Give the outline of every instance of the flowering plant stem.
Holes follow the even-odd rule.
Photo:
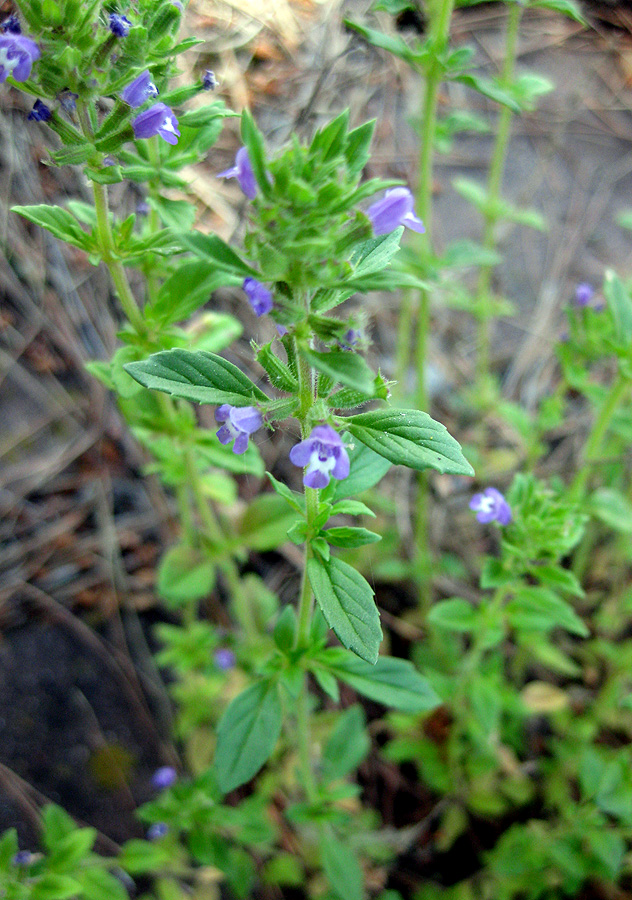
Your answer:
[[[505,168],[513,113],[509,106],[502,106],[499,115],[496,136],[488,176],[488,210],[485,216],[482,244],[485,250],[493,250],[496,243],[496,227],[500,217],[501,184]],[[491,399],[489,395],[490,361],[491,314],[489,310],[489,300],[493,268],[493,264],[487,264],[480,267],[476,293],[475,309],[480,310],[477,333],[476,385],[476,394],[484,403]],[[506,31],[504,60],[499,85],[503,89],[509,89],[513,81],[517,52],[519,27],[524,7],[518,2],[509,3],[508,23]]]

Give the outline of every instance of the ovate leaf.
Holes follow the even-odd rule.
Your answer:
[[[277,684],[264,680],[252,685],[231,702],[219,722],[217,732],[217,747],[214,765],[218,785],[223,792],[227,793],[247,782],[258,772],[270,756],[278,739],[282,722],[282,708]]]
[[[351,566],[332,556],[326,563],[322,558],[314,557],[308,561],[307,567],[308,577],[318,603],[328,624],[334,631],[343,645],[371,664],[377,661],[382,634],[379,615],[373,596],[373,590],[365,579]]]
[[[420,471],[431,468],[443,473],[462,475],[473,475],[474,471],[463,455],[460,446],[443,425],[435,421],[426,413],[417,410],[393,409],[376,410],[351,417],[344,422],[352,436],[394,464],[404,465]]]
[[[369,397],[373,396],[375,391],[374,382],[374,375],[362,356],[350,351],[334,350],[327,352],[318,352],[305,348],[300,348],[301,355],[311,363],[317,370],[330,376],[337,382],[354,389]]]
[[[430,684],[414,667],[410,661],[380,655],[375,665],[371,665],[336,648],[323,651],[319,658],[339,679],[349,684],[360,693],[379,703],[407,712],[415,713],[427,711],[436,707],[441,701]]]
[[[124,367],[136,381],[148,388],[165,392],[172,395],[198,403],[220,405],[225,403],[241,406],[252,404],[257,400],[266,401],[267,397],[244,373],[230,362],[215,354],[203,351],[190,351],[178,348],[173,350],[159,352],[142,361],[130,363]]]

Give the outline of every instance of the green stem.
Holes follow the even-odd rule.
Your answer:
[[[499,116],[495,143],[489,170],[487,192],[489,209],[485,217],[482,245],[487,250],[493,250],[496,244],[496,228],[499,218],[499,206],[501,186],[506,163],[513,112],[508,106],[502,106]],[[478,321],[478,349],[476,365],[477,394],[479,398],[489,398],[488,381],[490,370],[490,349],[491,337],[489,304],[493,265],[484,265],[480,268],[476,294],[476,308],[479,314]],[[519,2],[510,3],[506,34],[504,61],[500,79],[500,86],[505,89],[509,88],[513,81],[517,55],[518,35],[523,8]]]

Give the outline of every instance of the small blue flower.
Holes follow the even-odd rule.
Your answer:
[[[206,70],[202,79],[202,84],[205,91],[212,91],[219,86],[219,82],[217,80],[213,71],[211,70]]]
[[[263,421],[260,412],[254,407],[235,407],[228,404],[224,404],[215,411],[215,420],[222,425],[216,433],[219,441],[225,446],[234,440],[233,452],[238,455],[243,454],[248,446],[249,436],[262,427]]]
[[[342,341],[338,342],[342,350],[350,350],[360,342],[362,335],[360,331],[350,327],[345,333]]]
[[[273,300],[271,292],[260,282],[251,277],[246,277],[243,282],[242,287],[247,296],[251,306],[256,316],[261,316],[270,312],[273,307]]]
[[[127,37],[129,33],[132,23],[126,16],[115,13],[111,13],[109,17],[109,28],[113,35],[117,37]]]
[[[28,866],[33,858],[33,854],[28,850],[21,850],[16,853],[13,858],[13,865],[17,867],[22,866]]]
[[[215,663],[218,668],[223,671],[228,671],[234,667],[236,661],[234,652],[230,648],[222,647],[215,650],[214,659]]]
[[[177,119],[171,109],[163,103],[157,103],[138,115],[132,122],[135,139],[146,139],[158,135],[171,145],[177,144],[180,133]]]
[[[236,177],[243,193],[250,199],[254,199],[257,193],[257,187],[255,177],[246,147],[241,147],[237,152],[234,166],[218,174],[217,178],[231,178]]]
[[[133,108],[138,108],[149,99],[155,98],[159,92],[152,80],[150,72],[146,70],[139,75],[128,85],[123,90],[121,94],[123,101]]]
[[[15,14],[11,14],[8,18],[4,20],[0,26],[0,30],[5,33],[18,35],[21,34],[21,26],[19,20]]]
[[[50,120],[52,115],[50,108],[44,103],[37,98],[32,109],[26,118],[31,121],[46,122]]]
[[[574,298],[574,305],[578,307],[584,307],[588,306],[594,294],[594,289],[592,285],[586,281],[577,285]]]
[[[40,50],[35,42],[19,33],[6,31],[0,38],[0,83],[5,82],[10,75],[15,81],[20,82],[26,81],[30,76],[33,63],[40,57]]]
[[[153,841],[158,840],[166,836],[169,831],[169,826],[163,822],[157,822],[150,826],[146,833],[146,837],[148,841]]]
[[[172,786],[177,781],[177,773],[174,767],[168,766],[161,766],[153,774],[151,780],[154,787],[159,790],[163,790]]]
[[[476,512],[476,517],[479,522],[485,524],[495,521],[504,526],[509,524],[512,520],[512,510],[502,494],[496,489],[492,487],[488,487],[482,492],[474,495],[470,501],[469,508]]]
[[[303,485],[312,488],[325,488],[329,483],[330,475],[339,480],[346,478],[349,474],[350,466],[348,455],[341,438],[335,430],[328,424],[314,427],[308,438],[302,441],[291,449],[289,456],[292,463],[297,466],[306,467],[303,479]]]
[[[60,104],[67,114],[73,114],[76,110],[76,101],[79,95],[67,89],[63,89],[58,96]]]
[[[367,211],[367,215],[372,223],[374,234],[378,236],[392,232],[401,225],[419,233],[425,233],[423,222],[414,214],[414,199],[410,190],[403,186],[387,190],[384,197],[371,205]]]

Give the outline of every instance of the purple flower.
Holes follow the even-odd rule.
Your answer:
[[[276,324],[276,329],[278,333],[281,338],[288,334],[288,330],[287,327],[281,324]]]
[[[176,769],[170,766],[164,766],[157,769],[153,774],[151,780],[154,787],[159,790],[163,790],[172,786],[177,779],[177,774]]]
[[[15,866],[27,866],[31,861],[33,854],[28,850],[22,850],[17,852],[14,856],[12,861]]]
[[[508,525],[512,519],[512,513],[509,505],[502,494],[496,489],[492,487],[488,487],[481,493],[475,494],[472,498],[469,504],[469,508],[476,512],[476,518],[481,523],[489,523],[496,520],[500,525]]]
[[[145,216],[149,214],[150,210],[149,204],[145,201],[142,200],[137,203],[136,210],[136,214]]]
[[[155,98],[159,92],[152,80],[150,72],[146,70],[123,89],[121,96],[122,100],[133,108],[138,108],[149,99]]]
[[[414,199],[410,190],[405,187],[397,187],[386,191],[385,196],[371,205],[367,211],[367,215],[372,223],[374,234],[377,236],[390,233],[401,225],[405,226],[418,233],[425,233],[423,222],[414,214]]]
[[[76,108],[76,101],[79,95],[67,89],[60,92],[58,97],[61,107],[69,114],[75,113]]]
[[[309,437],[293,447],[290,452],[289,456],[292,463],[297,466],[306,467],[303,480],[304,485],[311,488],[322,488],[327,486],[331,475],[340,480],[348,477],[350,467],[348,455],[345,446],[337,432],[327,424],[314,427]]]
[[[260,412],[254,407],[235,407],[225,403],[215,411],[215,418],[218,423],[222,423],[216,434],[220,442],[225,446],[234,440],[233,452],[239,455],[244,453],[248,446],[249,436],[264,425]]]
[[[6,18],[0,26],[0,30],[5,33],[8,33],[17,35],[21,34],[21,26],[19,20],[15,14],[11,14],[7,19]]]
[[[594,288],[590,283],[584,282],[577,285],[575,292],[574,301],[575,306],[580,307],[585,307],[589,304],[594,294]]]
[[[215,663],[218,668],[223,671],[227,671],[233,668],[235,664],[235,655],[231,649],[225,647],[219,648],[215,651],[214,658]]]
[[[146,837],[148,841],[154,841],[163,838],[169,831],[169,826],[163,822],[157,822],[150,826],[146,833]]]
[[[15,81],[22,82],[27,80],[30,76],[33,63],[40,57],[40,51],[36,43],[18,33],[6,32],[0,39],[0,83],[6,82],[7,77],[12,76]]]
[[[243,282],[242,287],[247,296],[254,313],[259,317],[270,312],[273,306],[272,294],[262,283],[251,277],[246,277]]]
[[[177,144],[180,133],[177,119],[171,109],[163,103],[157,103],[138,115],[132,122],[135,139],[144,139],[159,135],[171,145]]]
[[[109,17],[109,28],[113,35],[117,37],[126,37],[129,33],[132,23],[126,16],[115,13],[111,13]]]
[[[345,333],[342,341],[339,342],[341,349],[350,350],[356,345],[357,345],[361,338],[361,333],[358,329],[349,328]]]
[[[31,121],[46,122],[50,120],[52,115],[50,108],[44,103],[41,100],[37,99],[30,113],[28,114],[27,119]]]
[[[214,90],[218,87],[219,83],[216,78],[214,72],[210,70],[206,70],[204,75],[202,79],[202,84],[205,91]]]
[[[257,187],[255,177],[246,147],[241,147],[237,152],[234,166],[218,174],[217,178],[231,178],[236,177],[241,188],[244,194],[251,200],[255,198],[257,191]]]

